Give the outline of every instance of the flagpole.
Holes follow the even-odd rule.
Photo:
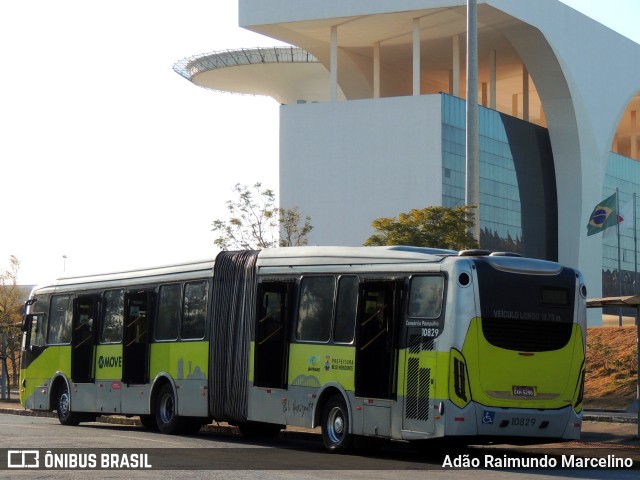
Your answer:
[[[618,219],[620,213],[619,204],[619,190],[616,186],[616,212],[615,212],[617,236],[618,263],[618,296],[621,297],[622,295],[622,281],[621,258],[620,235],[620,225]],[[619,306],[619,326],[622,327],[622,306]]]
[[[634,245],[634,291],[633,289],[634,295],[637,295],[637,239],[636,216],[636,194],[634,191],[633,196],[633,223]]]

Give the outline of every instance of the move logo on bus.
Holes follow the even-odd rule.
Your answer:
[[[100,356],[98,359],[98,368],[110,368],[117,367],[122,368],[122,356]]]

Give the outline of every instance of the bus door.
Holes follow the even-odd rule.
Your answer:
[[[360,287],[360,300],[358,310],[356,337],[355,378],[355,394],[359,397],[364,397],[388,399],[395,399],[396,391],[396,326],[402,285],[394,279],[383,281],[365,281]]]
[[[294,282],[261,282],[258,288],[258,302],[255,329],[254,358],[254,386],[258,387],[287,389],[287,380],[289,348],[289,320],[291,316],[291,304],[293,297]]]
[[[410,280],[407,307],[404,317],[404,325],[401,335],[402,346],[405,350],[404,381],[405,388],[403,422],[403,429],[419,432],[433,433],[435,428],[432,404],[432,392],[435,392],[435,382],[437,362],[436,339],[443,331],[444,277],[438,274],[432,275],[415,275]]]
[[[38,378],[37,369],[34,371],[28,367],[45,351],[45,347],[46,316],[44,312],[38,313],[30,313],[25,315],[22,330],[22,336],[20,373],[21,377],[20,400],[25,407],[30,409],[43,408],[47,403],[46,395],[43,392],[43,388],[36,388],[42,385],[42,379]],[[30,300],[26,305],[33,305],[34,301]]]
[[[125,293],[125,312],[123,338],[122,381],[126,384],[144,384],[148,382],[149,370],[149,346],[151,330],[153,323],[153,310],[155,303],[155,291],[137,291]]]
[[[21,369],[26,369],[43,351],[45,347],[45,313],[25,314],[22,330],[22,346]]]
[[[95,361],[95,346],[96,340],[97,320],[99,312],[99,303],[100,297],[96,295],[86,295],[75,298],[73,304],[72,337],[71,335],[71,378],[74,383],[90,383],[94,381],[95,375],[94,369]]]

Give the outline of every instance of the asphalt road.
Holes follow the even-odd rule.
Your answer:
[[[35,450],[41,466],[58,462],[59,467],[74,466],[73,462],[90,466],[93,459],[96,469],[89,472],[92,478],[158,478],[162,472],[162,478],[230,478],[251,479],[284,478],[334,479],[338,476],[345,479],[406,479],[408,474],[416,478],[477,480],[522,478],[548,480],[556,478],[621,479],[638,479],[640,472],[636,470],[606,468],[562,470],[547,468],[532,470],[501,469],[484,463],[487,458],[495,460],[519,458],[556,458],[560,464],[562,456],[604,457],[612,455],[622,458],[639,455],[638,447],[628,451],[628,446],[590,443],[591,451],[572,443],[563,446],[531,447],[497,446],[459,449],[432,447],[421,453],[406,444],[396,443],[377,452],[359,451],[349,455],[333,455],[325,452],[319,439],[311,435],[299,437],[287,436],[267,441],[253,442],[224,431],[220,433],[203,432],[195,436],[167,436],[147,431],[140,427],[99,423],[83,424],[77,427],[65,427],[52,418],[0,414],[0,477],[61,478],[86,479],[89,471],[73,469],[65,470],[7,468],[10,454],[13,466],[33,464]],[[451,461],[477,457],[480,467],[470,469],[442,468],[447,457]],[[132,466],[138,461],[151,465],[153,469],[140,468],[125,470],[116,467]],[[109,469],[100,469],[104,454],[107,462],[113,461]]]

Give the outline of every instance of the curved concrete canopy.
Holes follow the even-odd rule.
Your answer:
[[[181,60],[174,65],[174,70],[182,76],[201,87],[223,92],[256,95],[270,96],[280,103],[285,104],[301,102],[320,102],[329,100],[329,72],[313,55],[299,48],[287,47],[264,48],[231,50],[194,56]],[[339,98],[344,99],[344,95],[339,90]]]

